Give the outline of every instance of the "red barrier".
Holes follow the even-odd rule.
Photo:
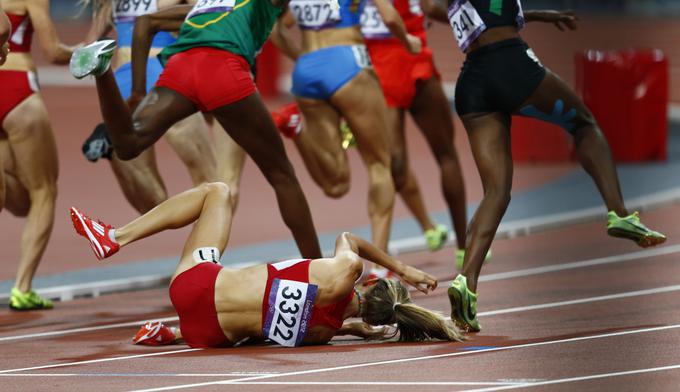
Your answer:
[[[530,118],[517,116],[513,116],[512,121],[511,139],[512,147],[512,154],[514,162],[560,162],[572,160],[574,156],[572,137],[562,128],[550,123]]]
[[[585,103],[593,113],[608,141],[616,161],[632,161],[665,160],[667,156],[669,81],[668,60],[660,50],[653,50],[604,52],[592,50],[576,55],[576,85],[583,97]]]
[[[256,65],[256,83],[259,93],[264,97],[274,98],[279,95],[278,80],[280,72],[280,54],[277,48],[268,40],[263,47],[261,53],[257,56]]]

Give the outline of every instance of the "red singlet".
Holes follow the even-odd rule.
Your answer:
[[[11,28],[12,34],[9,40],[9,45],[10,53],[25,53],[31,51],[31,46],[34,29],[30,19],[28,15],[19,15],[7,13],[12,29]]]
[[[440,76],[434,64],[432,51],[427,46],[425,30],[425,18],[417,0],[394,0],[393,4],[404,21],[408,33],[420,38],[422,43],[422,51],[416,55],[410,54],[403,45],[395,38],[390,36],[381,38],[367,38],[366,43],[373,66],[379,78],[388,106],[406,109],[411,107],[416,91],[416,82],[423,80],[427,80],[435,76],[438,80]]]
[[[291,259],[291,265],[285,267],[279,270],[271,264],[268,264],[268,277],[263,299],[262,318],[264,324],[267,314],[269,295],[273,280],[277,278],[302,282],[309,283],[309,266],[312,260],[300,260],[296,262]],[[346,308],[354,296],[354,290],[339,302],[321,307],[321,306],[314,305],[312,309],[312,314],[309,325],[309,329],[315,326],[321,326],[333,329],[339,329],[342,325],[344,320],[343,316]]]
[[[197,348],[232,346],[232,344],[224,334],[218,320],[215,304],[215,283],[222,266],[209,262],[203,262],[183,272],[174,279],[169,289],[170,299],[179,317],[182,337],[190,347]]]

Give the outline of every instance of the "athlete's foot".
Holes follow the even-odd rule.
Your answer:
[[[356,146],[356,139],[353,134],[348,124],[343,120],[340,125],[340,129],[342,140],[342,148],[346,150],[352,147]]]
[[[666,241],[666,235],[652,230],[646,227],[640,220],[638,211],[632,214],[624,217],[620,217],[613,211],[608,212],[607,232],[610,236],[629,239],[635,242],[641,247],[645,248],[661,244]]]
[[[10,309],[18,311],[38,310],[49,309],[53,309],[53,304],[51,300],[42,297],[32,290],[25,293],[16,288],[12,288],[9,305]]]
[[[277,128],[282,134],[288,138],[293,138],[301,131],[302,119],[299,108],[295,102],[288,104],[271,113],[272,117]]]
[[[71,74],[77,79],[81,79],[88,75],[99,76],[103,75],[110,67],[111,61],[116,45],[115,40],[101,40],[75,50],[72,55],[70,61],[69,66]]]
[[[455,251],[456,261],[456,267],[459,271],[462,270],[464,264],[465,250],[463,249],[459,249]],[[492,254],[491,250],[488,250],[484,260],[484,264],[485,263],[491,259]]]
[[[100,123],[94,129],[91,135],[87,138],[82,147],[82,151],[87,160],[94,162],[101,158],[111,160],[112,156],[114,150],[105,125],[106,124]]]
[[[451,318],[456,324],[460,328],[469,332],[477,332],[481,331],[481,326],[477,318],[477,295],[469,290],[467,286],[467,281],[465,276],[459,274],[452,283],[448,290],[448,295],[451,306]]]
[[[168,327],[159,321],[149,321],[141,327],[133,339],[133,344],[153,346],[167,345],[174,344],[177,340],[177,331],[175,327]]]
[[[448,235],[448,228],[444,225],[438,224],[431,229],[425,230],[424,235],[427,246],[430,251],[436,251],[442,248],[446,242]]]
[[[113,240],[111,234],[113,227],[100,221],[94,221],[72,206],[70,209],[70,216],[76,232],[87,239],[97,259],[101,260],[115,254],[120,248],[119,244]]]

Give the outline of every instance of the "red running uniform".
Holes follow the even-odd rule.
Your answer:
[[[27,98],[39,90],[35,73],[28,71],[0,70],[0,87],[3,91],[0,95],[0,130],[2,130],[2,124],[7,115],[17,106]],[[7,13],[11,25],[12,31],[9,41],[10,53],[26,53],[30,52],[33,32],[33,26],[28,15],[19,15]]]
[[[416,92],[416,83],[420,80],[427,80],[434,76],[439,79],[440,75],[434,64],[432,52],[427,46],[425,30],[425,19],[418,0],[394,0],[393,4],[404,21],[408,33],[420,38],[422,43],[422,52],[416,55],[410,54],[399,40],[392,36],[380,17],[375,5],[369,0],[365,8],[362,20],[362,30],[373,66],[379,78],[388,106],[405,109],[410,107]]]

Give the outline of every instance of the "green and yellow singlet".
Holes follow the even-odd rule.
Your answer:
[[[270,0],[199,0],[188,15],[181,28],[176,42],[164,48],[158,57],[164,67],[170,56],[197,47],[211,47],[225,50],[245,58],[252,68],[255,61],[255,56],[267,39],[278,17],[284,10],[285,6],[274,6]]]

